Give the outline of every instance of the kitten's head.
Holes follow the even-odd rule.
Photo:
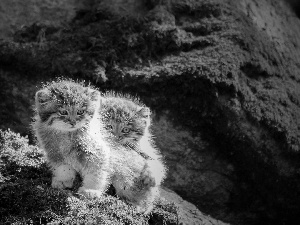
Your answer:
[[[134,147],[138,141],[142,138],[148,128],[150,124],[150,112],[149,108],[139,105],[129,100],[115,97],[106,98],[106,99],[102,101],[101,110],[102,119],[104,124],[105,128],[109,131],[116,137],[117,141],[125,146],[129,146]]]
[[[100,95],[99,91],[86,87],[74,82],[66,81],[62,81],[60,82],[52,83],[52,84],[41,90],[36,93],[35,98],[36,111],[39,116],[42,123],[50,127],[58,130],[69,131],[73,131],[87,125],[93,117],[95,112],[99,107],[99,99]]]

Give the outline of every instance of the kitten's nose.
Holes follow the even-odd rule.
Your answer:
[[[72,126],[76,125],[76,121],[75,120],[71,120],[70,123]]]

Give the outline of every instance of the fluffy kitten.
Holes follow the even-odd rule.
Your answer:
[[[135,99],[130,96],[126,96],[109,92],[103,95],[100,112],[103,123],[105,127],[113,136],[115,141],[125,147],[125,152],[120,154],[131,154],[137,157],[136,155],[142,156],[144,163],[139,177],[135,177],[135,184],[129,189],[116,188],[118,196],[123,196],[141,203],[136,205],[142,205],[141,208],[148,207],[147,211],[151,210],[152,204],[158,193],[158,187],[163,180],[166,174],[166,168],[163,163],[160,154],[154,144],[149,129],[151,123],[150,118],[150,109],[145,106],[136,99]],[[129,157],[128,159],[131,164],[134,161]],[[119,184],[115,184],[114,186],[119,186]]]
[[[33,127],[41,147],[45,150],[48,161],[53,173],[52,183],[52,187],[57,188],[61,188],[72,187],[76,172],[80,173],[83,179],[83,183],[78,192],[88,197],[98,197],[106,190],[108,183],[109,171],[110,148],[105,140],[105,136],[99,127],[102,127],[99,119],[98,112],[100,105],[100,93],[96,90],[81,85],[70,81],[62,81],[60,82],[54,82],[50,84],[43,89],[38,91],[35,96],[35,107],[36,111],[35,120]]]
[[[153,206],[153,202],[158,195],[158,185],[160,181],[154,179],[153,173],[155,173],[155,160],[148,160],[139,153],[125,147],[109,135],[101,121],[99,111],[106,104],[100,104],[100,92],[70,81],[63,81],[59,82],[54,82],[36,93],[35,101],[36,111],[35,121],[33,127],[41,147],[45,150],[48,161],[53,173],[52,183],[52,187],[61,189],[74,186],[72,185],[77,171],[83,177],[83,184],[78,191],[82,194],[88,197],[99,197],[111,182],[114,186],[118,195],[125,198],[136,206],[139,211],[146,213],[150,212]]]
[[[117,142],[128,148],[130,148],[142,154],[145,158],[158,159],[162,158],[159,152],[155,147],[152,136],[149,129],[151,124],[150,115],[150,109],[140,102],[139,99],[133,97],[129,95],[124,95],[117,93],[112,92],[108,92],[102,95],[102,106],[100,112],[102,120],[106,130],[107,130],[114,135]]]

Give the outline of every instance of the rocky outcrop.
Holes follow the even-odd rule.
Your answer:
[[[80,1],[76,0],[67,0],[57,1],[45,0],[41,1],[29,0],[25,2],[21,0],[2,0],[0,3],[0,38],[11,38],[15,30],[27,25],[38,22],[44,22],[52,24],[58,24],[66,22],[72,20],[76,14],[76,11],[81,10],[90,9],[95,1],[93,0],[84,0]]]
[[[209,216],[205,215],[199,211],[195,205],[191,204],[191,203],[184,200],[178,195],[172,191],[168,189],[164,188],[161,188],[160,191],[161,198],[169,202],[174,202],[176,206],[177,208],[178,206],[178,224],[187,225],[226,225],[226,223],[224,223],[218,220],[214,219]]]
[[[298,219],[300,194],[299,163],[300,131],[300,105],[299,70],[300,38],[299,19],[286,2],[279,0],[274,1],[268,0],[258,1],[210,0],[196,1],[175,0],[171,1],[147,1],[143,8],[143,16],[137,13],[142,4],[132,4],[127,9],[127,15],[133,14],[135,18],[118,19],[118,10],[107,12],[104,8],[106,1],[102,1],[93,12],[79,14],[74,21],[68,25],[49,25],[41,23],[18,31],[14,37],[15,42],[0,42],[1,83],[5,83],[5,88],[1,90],[3,110],[1,115],[2,127],[11,127],[25,133],[31,113],[30,106],[36,86],[41,81],[49,80],[58,75],[68,76],[89,80],[103,90],[110,89],[136,94],[155,111],[153,131],[158,147],[162,149],[166,162],[170,169],[165,185],[196,205],[203,212],[233,224],[271,223],[275,224],[290,223]],[[114,1],[119,10],[126,1]],[[9,106],[9,110],[5,110],[4,106]]]

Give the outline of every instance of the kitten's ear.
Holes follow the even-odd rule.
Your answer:
[[[151,114],[151,112],[149,108],[147,107],[140,107],[137,111],[137,113],[136,114],[141,117],[146,118],[148,118]]]
[[[36,92],[35,99],[36,103],[38,103],[39,104],[49,102],[47,101],[51,100],[51,92],[47,89],[43,89],[41,90]]]

